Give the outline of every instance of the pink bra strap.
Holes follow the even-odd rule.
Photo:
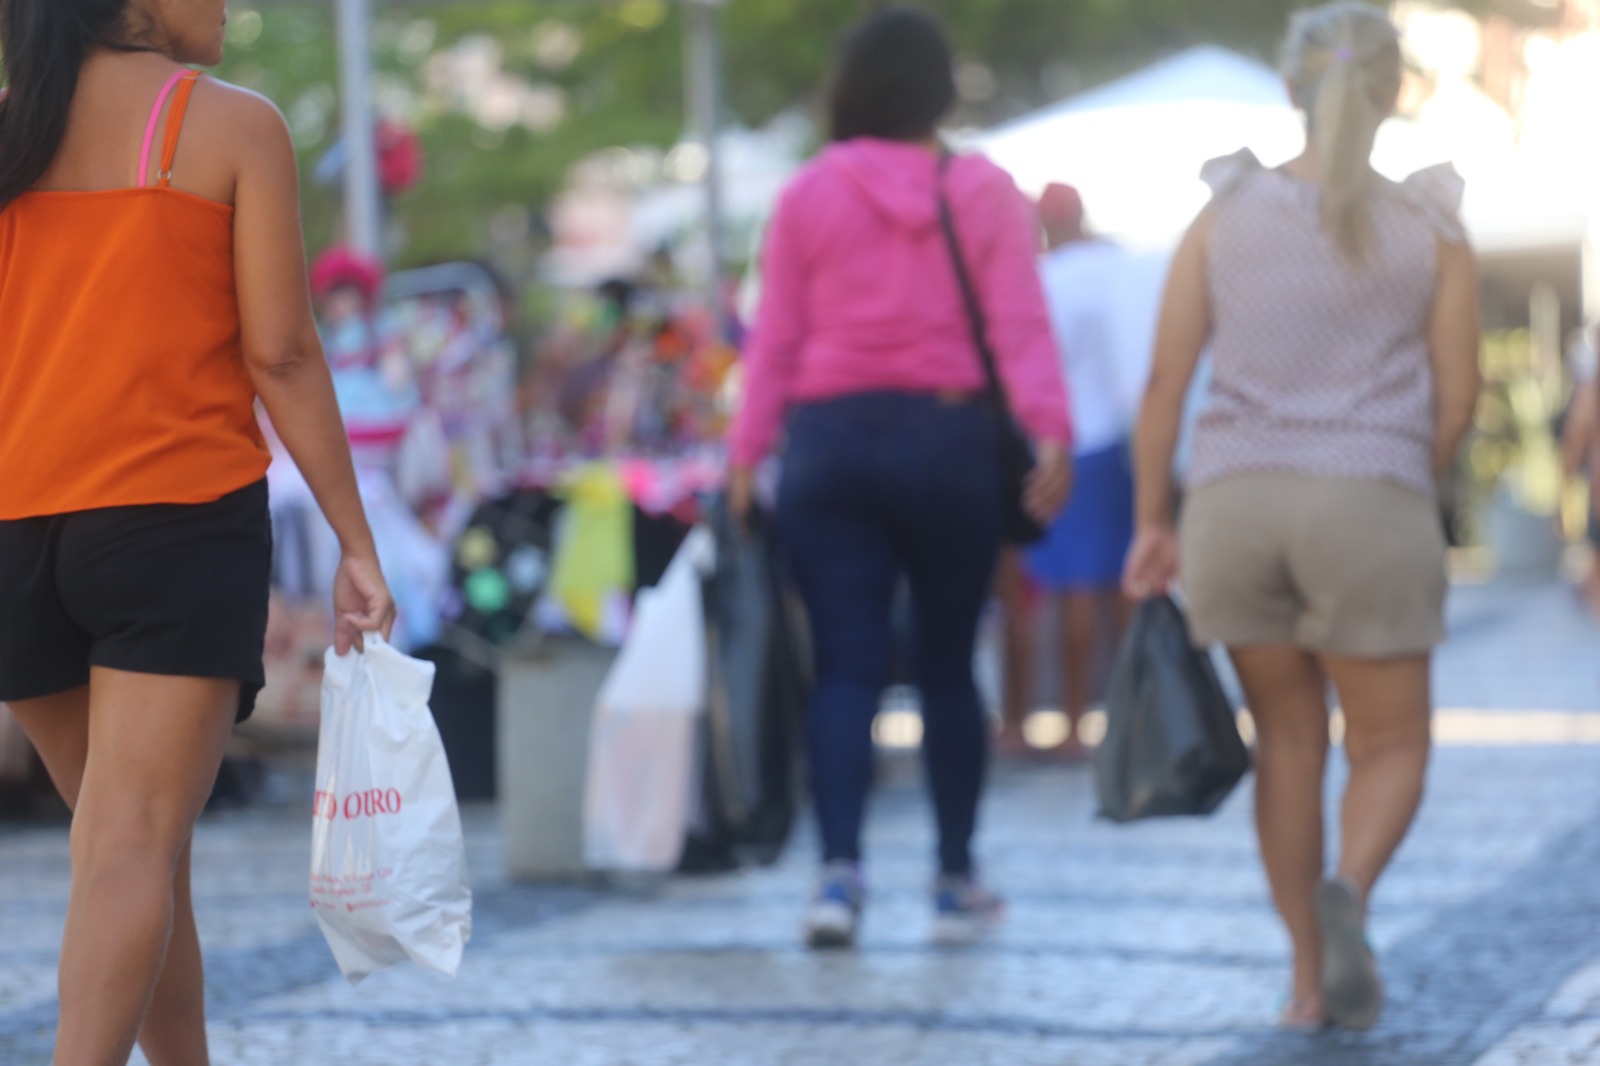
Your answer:
[[[138,178],[138,188],[145,188],[148,184],[148,175],[150,159],[161,115],[171,94],[182,79],[191,72],[184,70],[180,70],[172,75],[160,92],[150,115],[141,150]]]

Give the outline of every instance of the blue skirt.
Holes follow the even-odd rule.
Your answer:
[[[1058,517],[1043,540],[1028,549],[1026,558],[1030,574],[1044,590],[1055,592],[1094,591],[1114,588],[1120,584],[1123,566],[1134,534],[1134,489],[1130,451],[1125,443],[1076,457],[1075,491],[1067,509]]]

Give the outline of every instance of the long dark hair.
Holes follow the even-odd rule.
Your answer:
[[[0,211],[32,188],[45,174],[61,146],[83,62],[95,46],[127,49],[118,39],[125,28],[128,0],[0,0],[0,47],[3,51],[7,91],[0,103]]]
[[[932,16],[914,7],[893,5],[869,15],[846,38],[831,95],[830,112],[832,139],[839,141],[860,137],[910,141],[934,135],[941,119],[953,108],[957,98],[952,49],[940,25]]]

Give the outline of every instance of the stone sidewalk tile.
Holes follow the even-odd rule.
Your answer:
[[[1460,585],[1452,589],[1447,610],[1451,638],[1435,661],[1436,704],[1442,708],[1476,708],[1498,710],[1594,711],[1600,708],[1600,656],[1596,655],[1595,623],[1573,590],[1566,585],[1497,583],[1484,585]]]
[[[817,957],[798,947],[798,922],[813,872],[814,839],[806,826],[778,867],[726,876],[672,880],[608,892],[509,885],[492,810],[465,811],[477,903],[475,939],[457,981],[402,967],[351,988],[338,975],[305,901],[309,815],[269,809],[206,819],[197,838],[197,887],[211,988],[217,1066],[288,1066],[330,1060],[350,1066],[961,1066],[1537,1066],[1600,1060],[1600,746],[1449,746],[1440,749],[1422,817],[1375,901],[1372,936],[1384,959],[1393,1008],[1374,1033],[1287,1037],[1271,1028],[1286,983],[1286,942],[1271,909],[1254,848],[1248,784],[1213,818],[1118,827],[1096,822],[1088,769],[1046,766],[1002,771],[985,812],[980,861],[1011,904],[1010,922],[972,950],[939,951],[928,944],[931,820],[911,761],[890,759],[867,839],[871,900],[859,953]],[[1453,635],[1437,665],[1441,705],[1507,711],[1600,711],[1597,632],[1564,589],[1492,586],[1458,589],[1452,599]],[[66,838],[59,830],[0,831],[0,1064],[44,1066],[54,1011],[54,960],[67,883]],[[1343,760],[1335,756],[1328,788],[1340,787]]]
[[[1591,1066],[1600,1061],[1600,1020],[1573,1024],[1547,1023],[1529,1026],[1519,1029],[1503,1042],[1477,1060],[1476,1066]]]
[[[339,1021],[290,1025],[214,1026],[212,1031],[218,1061],[235,1066],[284,1066],[286,1049],[315,1046],[348,1066],[389,1066],[410,1062],[473,1066],[532,1064],[555,1066],[698,1066],[710,1062],[739,1066],[1117,1066],[1200,1066],[1227,1043],[1221,1039],[1173,1040],[1127,1039],[1115,1034],[1066,1037],[1029,1033],[1011,1035],[923,1031],[902,1026],[869,1024],[819,1032],[814,1026],[796,1022],[615,1019],[564,1023],[497,1021],[446,1027]]]

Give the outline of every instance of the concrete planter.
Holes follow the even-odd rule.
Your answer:
[[[541,881],[576,880],[589,875],[584,863],[583,820],[590,731],[596,696],[616,656],[616,651],[574,638],[545,638],[526,647],[509,651],[502,657],[497,711],[499,800],[509,873],[514,879]]]

